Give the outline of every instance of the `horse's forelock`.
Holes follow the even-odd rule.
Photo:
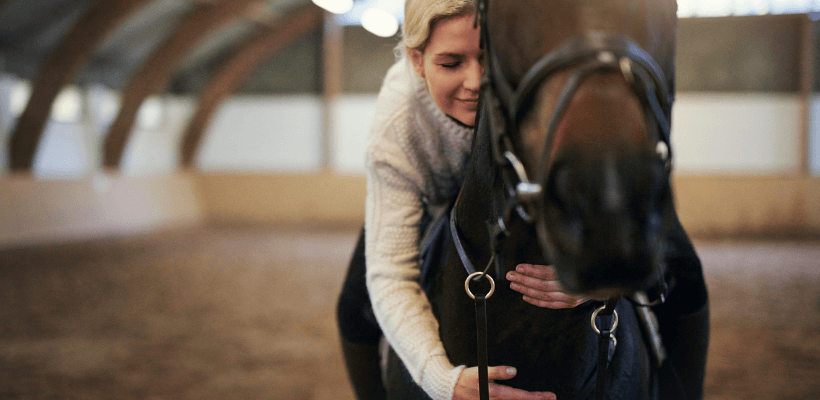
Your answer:
[[[495,50],[500,58],[504,74],[511,83],[517,83],[534,63],[544,55],[557,48],[562,43],[576,34],[578,25],[575,0],[558,0],[546,2],[535,0],[516,0],[514,5],[509,1],[490,1],[489,14],[489,36]]]

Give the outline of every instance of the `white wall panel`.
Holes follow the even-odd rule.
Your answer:
[[[742,173],[779,173],[799,171],[801,115],[799,97],[795,95],[767,94],[725,94],[679,93],[673,111],[672,141],[677,172],[729,174]]]
[[[161,100],[162,109],[157,126],[145,126],[145,124],[135,123],[130,140],[126,147],[123,157],[122,169],[125,174],[131,176],[170,173],[176,170],[179,164],[179,144],[190,118],[196,107],[194,99],[190,98],[168,97]]]
[[[333,106],[333,118],[334,122],[333,133],[333,154],[332,165],[335,170],[344,173],[363,174],[365,169],[364,162],[365,153],[369,131],[375,114],[376,101],[377,95],[352,95],[340,96]]]
[[[80,123],[67,123],[59,122],[49,119],[44,128],[43,134],[40,139],[40,145],[35,155],[33,166],[33,174],[38,177],[53,178],[65,178],[81,176],[85,174],[90,170],[88,150],[85,145],[86,135]]]
[[[771,94],[716,94],[679,92],[673,113],[673,147],[676,157],[676,172],[700,174],[776,174],[799,171],[800,151],[807,151],[812,174],[820,175],[820,96],[815,96],[811,103],[809,149],[800,149],[801,123],[800,98],[795,95]],[[307,95],[280,97],[237,97],[227,101],[217,113],[204,138],[197,165],[207,172],[253,172],[300,173],[320,170],[322,163],[323,104],[320,96]],[[126,149],[124,171],[128,176],[170,172],[177,169],[179,141],[195,106],[194,98],[165,97],[161,123],[152,129],[136,128]],[[98,130],[106,127],[86,121],[70,124],[51,121],[47,124],[35,162],[35,175],[43,177],[71,177],[85,175],[97,169],[93,149],[101,146]],[[376,95],[344,95],[332,103],[331,166],[335,171],[348,174],[364,174],[364,152],[375,109]],[[16,122],[5,104],[2,111],[2,134],[7,137]],[[8,150],[5,136],[0,142],[4,155]],[[91,101],[85,104],[93,108],[95,104]]]
[[[322,156],[321,145],[323,124],[322,99],[318,96],[258,97],[243,96],[233,98],[222,105],[204,138],[197,163],[202,170],[210,172],[306,172],[321,169]]]

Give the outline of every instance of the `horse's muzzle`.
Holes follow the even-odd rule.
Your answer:
[[[618,162],[616,167],[610,162],[604,162],[602,167],[592,171],[582,171],[568,166],[556,168],[549,182],[544,206],[545,214],[542,243],[547,245],[562,285],[570,291],[599,297],[603,295],[628,294],[647,288],[655,279],[663,258],[663,190],[657,190],[657,174],[635,174],[632,167],[628,173],[624,173],[624,165],[631,162]]]

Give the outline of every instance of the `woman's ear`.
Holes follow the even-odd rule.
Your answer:
[[[415,49],[408,50],[408,54],[413,65],[413,67],[416,72],[420,77],[425,78],[424,67],[423,53],[419,50]]]

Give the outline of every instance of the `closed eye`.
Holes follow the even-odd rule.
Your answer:
[[[456,69],[462,65],[464,61],[464,55],[456,53],[442,53],[440,54],[436,54],[433,60],[437,65],[443,68],[448,69]]]

